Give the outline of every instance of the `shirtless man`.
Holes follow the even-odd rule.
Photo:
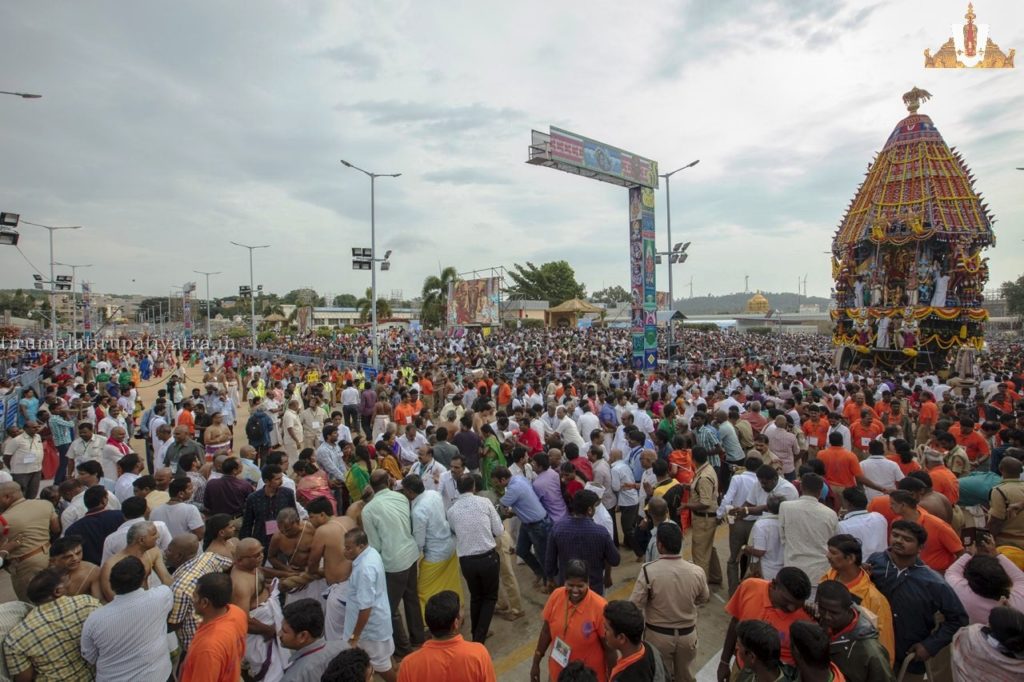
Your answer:
[[[317,577],[312,575],[304,581],[301,574],[305,569],[313,540],[314,530],[312,525],[300,520],[297,511],[292,508],[284,508],[277,515],[278,532],[273,535],[269,547],[269,559],[272,569],[265,569],[268,575],[282,578],[282,588],[288,592],[303,587]]]
[[[172,581],[171,576],[165,565],[161,550],[157,546],[159,535],[156,525],[152,522],[146,521],[137,523],[129,527],[126,538],[127,544],[124,550],[113,555],[103,564],[100,574],[100,587],[103,598],[107,602],[112,601],[114,594],[110,584],[110,571],[121,559],[131,556],[138,558],[143,563],[146,573],[146,583],[147,587],[153,584],[153,573],[160,584],[171,585]]]
[[[205,454],[208,461],[216,456],[230,451],[231,430],[224,423],[222,414],[218,412],[212,415],[212,421],[211,425],[207,427],[204,433]]]
[[[230,574],[232,585],[232,603],[248,614],[248,634],[246,638],[245,662],[253,673],[266,669],[264,679],[279,679],[284,663],[274,622],[275,601],[279,594],[275,587],[272,592],[265,580],[263,571],[264,555],[262,543],[254,538],[246,538],[239,541],[235,549],[234,561]]]
[[[100,587],[100,567],[90,562],[83,560],[82,539],[77,536],[65,536],[52,543],[49,550],[50,558],[50,567],[65,570],[68,576],[67,596],[76,596],[85,594],[90,595],[98,599],[102,599]]]
[[[315,529],[306,569],[308,574],[323,577],[328,588],[327,600],[325,606],[325,636],[329,641],[340,638],[344,632],[345,606],[348,595],[348,580],[352,570],[352,562],[344,557],[344,534],[357,527],[355,520],[347,516],[335,517],[329,501],[325,498],[321,497],[312,500],[307,508],[309,515],[309,522]]]

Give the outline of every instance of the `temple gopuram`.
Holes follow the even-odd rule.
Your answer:
[[[982,250],[996,242],[992,230],[993,219],[975,188],[973,175],[955,148],[949,148],[929,117],[918,112],[921,103],[932,96],[916,87],[902,97],[910,114],[898,123],[880,153],[875,156],[832,241],[834,343],[838,346],[835,363],[840,367],[862,364],[937,370],[943,368],[960,349],[981,350],[987,313],[982,307],[984,287],[988,279],[987,258],[982,258]],[[964,362],[974,353],[960,353],[956,363]]]

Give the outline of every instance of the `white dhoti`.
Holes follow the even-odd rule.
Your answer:
[[[246,640],[245,661],[253,677],[257,677],[263,682],[279,682],[283,676],[286,658],[276,635],[268,639],[260,635],[248,634]],[[270,597],[248,613],[250,618],[274,627],[275,633],[280,630],[283,619],[280,603],[278,580],[272,581]]]
[[[324,607],[324,597],[327,592],[328,586],[325,579],[321,578],[311,582],[307,585],[286,594],[286,604],[307,598],[317,600]]]
[[[349,588],[349,580],[329,585],[323,595],[326,601],[324,606],[325,616],[324,636],[327,641],[338,641],[343,638],[346,610]]]

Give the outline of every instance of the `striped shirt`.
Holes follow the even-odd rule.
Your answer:
[[[172,592],[167,586],[161,585],[148,589],[141,588],[126,594],[115,595],[113,601],[93,612],[86,621],[81,634],[81,653],[85,659],[96,666],[96,679],[101,680],[145,680],[162,681],[168,679],[172,671],[166,626],[168,613],[172,605]]]
[[[73,431],[75,425],[73,421],[66,420],[56,415],[51,415],[47,423],[49,425],[55,446],[68,445],[74,440]]]
[[[26,616],[23,622],[12,629],[4,643],[4,655],[8,670],[14,676],[32,668],[35,672],[34,682],[84,682],[93,680],[94,676],[91,665],[81,656],[79,644],[84,624],[89,615],[100,607],[100,602],[90,595],[64,596],[39,605]]]
[[[172,577],[173,604],[167,619],[168,625],[179,626],[178,637],[183,652],[187,651],[197,631],[198,623],[194,610],[192,595],[199,578],[207,574],[229,571],[232,565],[232,560],[212,552],[203,552],[178,567]]]

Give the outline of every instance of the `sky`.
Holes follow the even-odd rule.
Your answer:
[[[659,161],[662,173],[701,160],[671,179],[672,241],[691,241],[689,261],[673,270],[675,298],[713,294],[750,290],[793,291],[806,275],[808,295],[829,295],[831,238],[869,163],[906,112],[900,96],[915,85],[934,95],[921,109],[962,153],[996,219],[997,247],[990,251],[991,289],[1024,273],[1024,136],[1024,62],[1012,70],[925,70],[923,49],[939,50],[967,9],[961,0],[689,0],[630,3],[596,0],[499,3],[454,1],[154,2],[16,0],[0,4],[0,89],[40,93],[37,101],[0,96],[0,209],[46,225],[82,225],[79,231],[56,233],[56,261],[94,266],[80,271],[97,291],[161,295],[189,280],[206,283],[194,270],[223,272],[211,278],[211,295],[228,296],[249,281],[248,254],[230,241],[271,246],[255,252],[255,282],[276,293],[309,286],[323,293],[363,293],[370,274],[351,270],[350,248],[370,246],[370,182],[339,163],[342,158],[373,172],[403,174],[376,181],[376,247],[393,250],[391,270],[377,276],[381,295],[417,296],[426,277],[451,264],[460,272],[566,259],[590,293],[612,284],[629,288],[627,190],[526,163],[531,129],[562,127]],[[32,264],[46,273],[50,258],[45,230],[23,225],[20,249],[0,248],[0,288],[31,286]],[[1017,0],[977,0],[974,10],[1003,50],[1024,50],[1024,6]],[[658,249],[667,249],[664,184],[656,196]],[[667,266],[661,266],[657,289],[667,290]]]

